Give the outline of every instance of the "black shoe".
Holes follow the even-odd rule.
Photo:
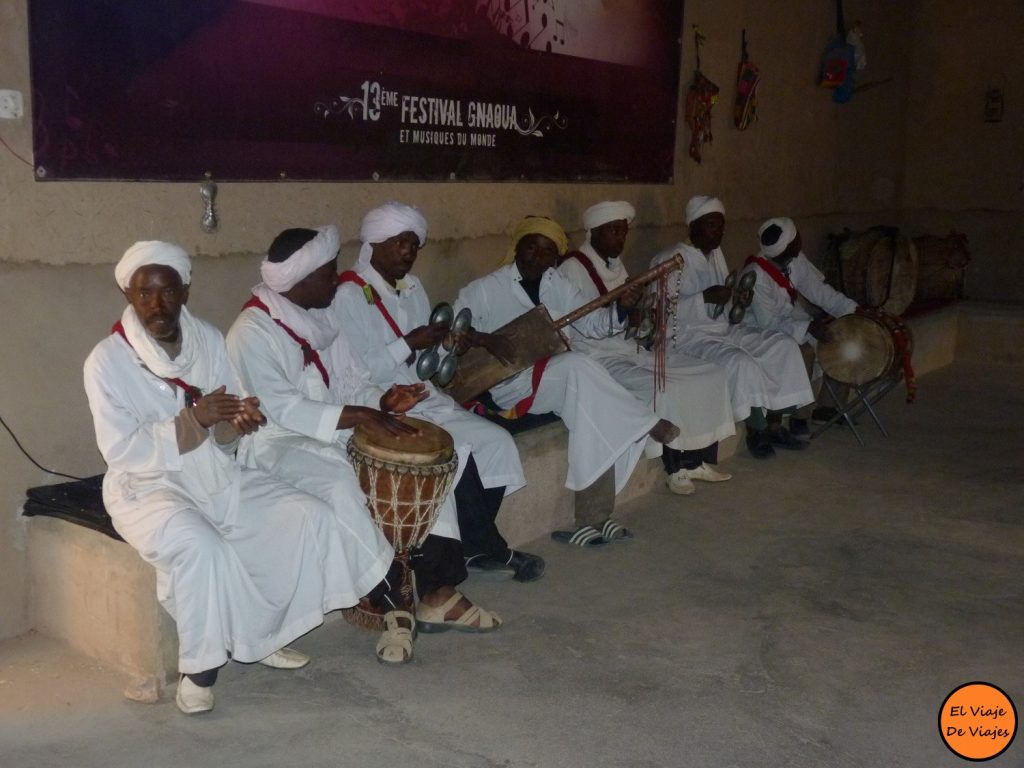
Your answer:
[[[823,407],[818,407],[813,410],[811,416],[812,421],[816,423],[826,423],[830,421],[839,414],[838,408],[830,407],[821,406]]]
[[[545,561],[540,557],[529,553],[513,550],[508,564],[514,568],[514,580],[521,582],[531,582],[540,579],[545,570]]]
[[[793,436],[789,430],[784,427],[780,427],[769,431],[769,438],[772,445],[787,450],[805,450],[809,445],[807,441],[800,440]]]
[[[808,420],[805,419],[790,417],[788,428],[791,435],[795,437],[802,438],[810,436],[810,430]]]
[[[542,558],[528,553],[510,550],[510,555],[506,558],[497,558],[482,554],[476,555],[466,559],[466,567],[468,571],[479,573],[493,578],[512,578],[521,582],[527,582],[539,579],[544,572],[545,564]]]
[[[497,558],[484,554],[478,554],[467,558],[465,562],[467,571],[483,575],[490,580],[502,580],[514,577],[516,568],[509,562],[509,558]]]
[[[763,431],[758,431],[747,429],[746,442],[748,449],[753,457],[759,459],[765,459],[775,456],[767,430]]]

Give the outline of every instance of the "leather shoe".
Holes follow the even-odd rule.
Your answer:
[[[678,495],[691,495],[696,491],[696,487],[687,475],[687,470],[681,469],[666,476],[666,485],[671,492]]]
[[[310,660],[310,656],[291,648],[285,647],[278,650],[264,658],[260,659],[258,663],[275,669],[283,669],[292,670],[301,668],[307,665]]]
[[[789,420],[789,424],[788,428],[791,435],[800,438],[810,436],[810,430],[808,420],[799,418],[791,417]]]
[[[783,426],[773,430],[769,430],[769,438],[772,445],[787,450],[803,450],[809,447],[809,443],[798,439],[792,435],[788,429]]]
[[[539,579],[545,570],[545,564],[542,558],[525,552],[511,550],[507,559],[501,559],[482,554],[468,558],[466,562],[467,570],[496,577],[511,578],[521,582],[527,582]]]
[[[514,568],[514,580],[521,582],[530,582],[538,580],[543,574],[545,570],[545,561],[539,556],[524,552],[513,550],[508,564]]]
[[[176,703],[180,711],[185,714],[198,714],[211,711],[214,706],[214,696],[212,687],[201,687],[192,682],[189,677],[182,675],[177,686]]]
[[[712,483],[728,481],[732,476],[730,474],[719,471],[707,463],[703,463],[695,469],[684,469],[687,479]]]
[[[754,458],[761,459],[767,459],[775,455],[767,430],[759,431],[748,429],[746,436],[746,443],[749,451]]]

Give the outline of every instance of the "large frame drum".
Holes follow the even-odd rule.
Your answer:
[[[829,253],[823,270],[829,282],[863,307],[898,315],[905,311],[913,299],[916,287],[918,258],[914,242],[893,228],[877,226],[862,232],[845,231],[842,235],[830,237]]]
[[[911,351],[912,339],[909,330],[900,318],[884,313],[875,312],[846,315],[831,321],[827,327],[832,337],[826,342],[820,342],[816,351],[818,363],[826,375],[841,383],[859,387],[870,383],[886,376],[903,363],[900,345],[896,339],[897,334],[905,334],[908,355]]]

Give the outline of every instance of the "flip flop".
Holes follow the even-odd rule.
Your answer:
[[[610,519],[603,524],[600,534],[603,539],[608,542],[619,541],[627,541],[633,539],[634,535],[631,530]]]
[[[553,540],[582,548],[592,548],[602,546],[608,542],[602,536],[601,532],[588,524],[574,531],[556,531],[552,532],[551,537]]]

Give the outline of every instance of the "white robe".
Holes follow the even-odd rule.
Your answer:
[[[142,367],[142,360],[123,338],[115,334],[98,343],[84,364],[84,380],[99,448],[108,466],[103,486],[103,501],[117,531],[157,572],[158,599],[177,623],[180,671],[189,675],[220,666],[231,657],[243,663],[260,660],[321,623],[325,612],[354,604],[377,583],[354,582],[345,554],[343,534],[325,504],[262,472],[241,468],[211,436],[193,450],[179,454],[174,420],[184,407],[184,393]],[[193,367],[180,378],[206,392],[226,384],[229,392],[239,392],[219,331],[197,319],[203,349]]]
[[[466,410],[428,381],[425,385],[430,396],[414,408],[410,413],[442,426],[451,433],[455,441],[473,455],[484,488],[504,487],[507,495],[523,487],[526,482],[518,451],[513,438],[506,430]],[[414,365],[405,363],[412,353],[404,338],[397,336],[375,305],[368,303],[362,289],[353,282],[340,285],[330,310],[334,321],[347,335],[354,351],[368,370],[373,382],[384,390],[393,384],[420,384]],[[400,292],[391,287],[371,265],[356,268],[361,278],[376,290],[382,302],[403,334],[428,323],[431,309],[428,297],[419,280],[410,274],[405,277]]]
[[[369,514],[366,500],[345,450],[353,430],[337,430],[337,424],[345,404],[378,408],[383,391],[369,380],[369,375],[350,349],[344,331],[320,355],[331,377],[328,389],[315,365],[304,366],[301,347],[263,310],[248,307],[238,317],[227,334],[228,350],[246,393],[258,396],[269,423],[253,436],[239,455],[249,464],[261,468],[330,503],[340,523],[347,529],[353,547],[358,547],[368,568],[383,578],[395,553]],[[430,533],[453,539],[460,538],[453,497],[449,494]]]
[[[780,332],[792,337],[799,344],[814,343],[814,339],[806,332],[812,319],[798,301],[791,301],[789,292],[773,280],[756,262],[746,265],[743,272],[754,271],[757,275],[753,300],[744,317],[742,325]],[[826,283],[823,274],[801,253],[788,264],[790,282],[800,295],[832,316],[839,317],[852,313],[857,309],[857,303]]]
[[[814,398],[799,347],[793,339],[780,333],[760,330],[741,325],[729,325],[728,308],[717,318],[711,317],[714,306],[705,302],[701,293],[708,287],[724,284],[728,272],[721,249],[716,249],[707,257],[698,249],[688,243],[680,243],[655,255],[650,266],[658,265],[678,253],[684,257],[684,267],[669,277],[669,298],[675,300],[675,314],[668,319],[669,344],[672,351],[718,364],[727,370],[734,420],[739,421],[748,417],[752,407],[780,410],[812,403]]]
[[[568,352],[552,357],[543,374],[530,413],[556,412],[569,430],[569,464],[566,486],[572,490],[581,490],[589,486],[614,464],[616,494],[624,488],[641,455],[648,433],[658,421],[658,417],[612,378],[605,369],[582,353]],[[491,333],[535,306],[520,284],[521,277],[516,264],[511,264],[471,283],[461,290],[456,303],[456,311],[466,306],[472,310],[474,328]],[[552,268],[541,278],[539,298],[555,320],[585,303],[578,288]],[[509,409],[531,394],[532,369],[527,369],[492,388],[491,394],[500,408]],[[613,328],[612,312],[600,311],[585,316],[568,329],[570,339],[606,337]]]
[[[605,367],[612,377],[646,405],[653,406],[656,414],[680,427],[680,436],[668,446],[677,450],[699,450],[735,434],[726,371],[715,364],[676,353],[666,371],[665,391],[655,393],[654,354],[638,348],[635,342],[624,338],[624,328],[619,328],[606,338],[576,340],[573,345],[575,350],[585,353]],[[589,259],[608,291],[625,283],[629,276],[619,259],[612,259],[606,264],[589,243],[584,243],[579,250],[584,257]],[[587,270],[576,258],[569,258],[559,268],[559,272],[580,289],[584,301],[591,301],[599,296],[600,292]],[[653,440],[648,443],[648,454],[660,455],[660,447]]]

